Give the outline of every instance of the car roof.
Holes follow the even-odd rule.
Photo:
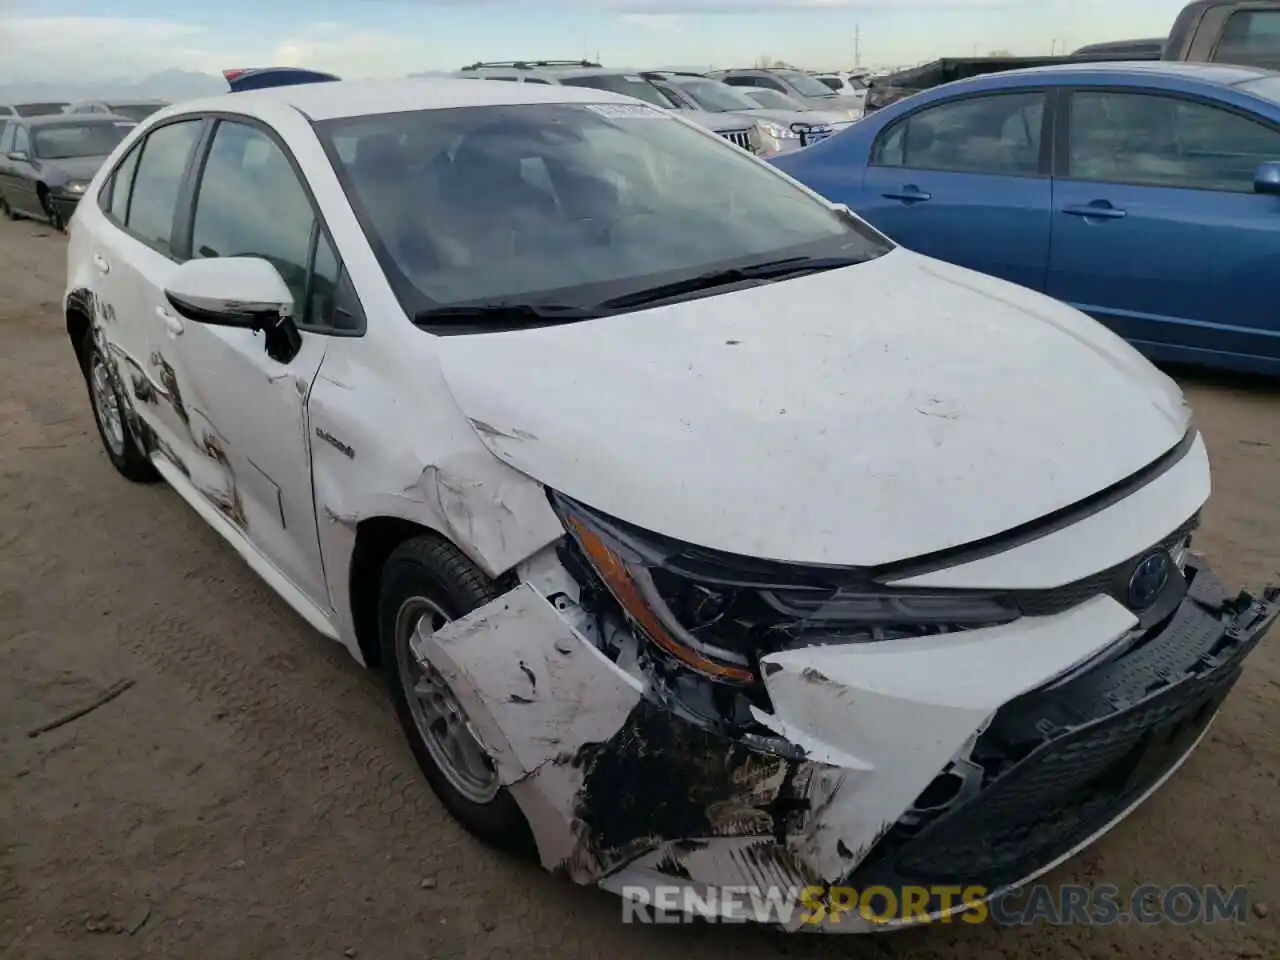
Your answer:
[[[209,111],[224,111],[240,104],[276,104],[290,106],[313,120],[323,120],[424,110],[484,106],[569,103],[633,102],[632,98],[597,89],[547,84],[505,83],[477,83],[475,79],[434,77],[389,81],[339,81],[300,84],[245,91],[184,102],[177,108],[166,111],[164,116]]]
[[[1067,63],[1032,67],[981,75],[957,81],[956,84],[971,84],[983,81],[1051,78],[1058,76],[1077,78],[1084,76],[1094,79],[1145,77],[1190,80],[1218,86],[1229,87],[1270,76],[1280,75],[1273,71],[1260,68],[1222,64],[1143,60],[1145,61],[1112,61]]]
[[[502,65],[482,65],[478,67],[469,67],[457,72],[454,76],[483,79],[489,74],[501,74],[505,76],[534,76],[545,74],[559,81],[569,78],[593,76],[639,75],[645,71],[623,67],[586,66],[580,65],[541,65],[532,62],[526,66]]]

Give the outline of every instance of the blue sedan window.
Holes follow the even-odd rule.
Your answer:
[[[1039,167],[1041,129],[1044,110],[1044,93],[1035,91],[966,98],[947,102],[915,112],[882,133],[872,152],[872,164],[917,169],[1001,175],[1036,175]]]
[[[1233,112],[1209,105],[1167,96],[1099,91],[1077,91],[1072,95],[1069,131],[1070,149],[1070,177],[1077,179],[1192,189],[1252,192],[1256,169],[1263,161],[1280,160],[1280,132]]]

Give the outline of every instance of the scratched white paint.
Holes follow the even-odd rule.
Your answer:
[[[481,438],[498,457],[586,504],[655,532],[736,554],[798,562],[873,566],[963,544],[1030,521],[1089,496],[1144,467],[1178,442],[1186,430],[1187,411],[1159,374],[1133,370],[1128,346],[1064,306],[1034,297],[1035,312],[1011,302],[1011,286],[899,250],[867,264],[588,323],[480,337],[454,337],[440,344],[446,378],[465,415],[496,427]]]
[[[765,667],[765,682],[778,719],[858,761],[853,768],[825,767],[811,788],[821,812],[800,835],[789,839],[791,850],[826,880],[835,881],[852,869],[886,827],[893,824],[940,771],[953,759],[1004,703],[1064,673],[1123,636],[1137,622],[1133,614],[1108,597],[1098,597],[1055,617],[1025,618],[1005,626],[884,643],[830,646],[770,655],[763,662],[782,668],[772,673]],[[841,855],[839,844],[855,856]]]
[[[619,730],[643,693],[639,683],[613,665],[557,612],[550,602],[526,583],[433,634],[419,634],[412,643],[415,653],[441,671],[491,754],[503,784],[512,786],[537,777],[536,788],[514,792],[530,823],[544,865],[552,869],[565,864],[576,847],[572,801],[581,783],[582,769],[564,761],[586,744],[605,742]]]
[[[1098,324],[1039,295],[900,250],[864,265],[609,319],[520,333],[438,339],[410,326],[307,119],[488,103],[624,101],[597,90],[461,81],[292,86],[183,104],[158,112],[117,149],[118,158],[156,122],[198,110],[234,111],[274,127],[290,145],[320,207],[369,321],[363,337],[304,337],[303,352],[288,365],[269,360],[248,331],[168,325],[157,314],[173,263],[114,229],[91,199],[76,213],[68,251],[68,290],[93,289],[122,322],[94,321],[122,366],[151,380],[157,403],[129,402],[191,477],[158,459],[163,475],[293,607],[360,657],[350,610],[350,566],[357,525],[373,517],[407,520],[444,535],[492,577],[514,570],[524,584],[417,644],[447,674],[532,827],[544,864],[613,888],[630,877],[670,882],[656,867],[674,855],[700,884],[841,877],[874,839],[1010,698],[1051,679],[1129,630],[1133,616],[1102,598],[1061,614],[958,635],[774,654],[766,682],[775,710],[756,717],[806,753],[797,782],[814,811],[792,837],[713,838],[691,850],[666,837],[608,878],[585,854],[574,810],[582,772],[561,758],[616,734],[647,689],[641,678],[607,661],[580,629],[583,620],[545,598],[578,591],[550,548],[564,533],[543,489],[547,484],[632,524],[703,546],[791,562],[867,564],[897,561],[992,535],[1093,494],[1156,459],[1185,433],[1188,412],[1175,385]],[[1142,491],[1088,520],[1006,554],[917,578],[915,585],[1004,587],[1052,586],[1107,567],[1181,525],[1208,497],[1207,457],[1199,440],[1182,463]],[[209,493],[232,494],[224,468],[199,447],[205,428],[223,445],[246,516],[239,527],[210,506]],[[183,422],[152,355],[171,363],[191,411]],[[88,190],[96,195],[113,157]]]

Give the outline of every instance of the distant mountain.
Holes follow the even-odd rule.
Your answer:
[[[139,80],[121,79],[108,80],[92,83],[69,81],[0,84],[0,103],[42,101],[62,101],[148,98],[159,98],[173,102],[226,93],[228,84],[219,76],[176,69],[170,69]]]

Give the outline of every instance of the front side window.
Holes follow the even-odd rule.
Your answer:
[[[1193,189],[1252,192],[1255,173],[1261,162],[1280,159],[1280,132],[1234,112],[1200,102],[1159,95],[1103,91],[1076,91],[1071,95],[1069,133],[1070,176],[1076,179]]]
[[[791,255],[820,255],[865,260],[887,251],[887,243],[868,228],[835,212],[743,152],[660,110],[640,104],[543,104],[477,107],[349,118],[318,123],[317,129],[385,271],[410,314],[437,307],[514,298],[583,305],[724,267]],[[345,160],[335,144],[355,137],[352,160]]]
[[[172,228],[183,178],[191,154],[202,128],[202,120],[194,119],[159,127],[147,136],[135,176],[126,224],[129,230],[145,242],[166,253],[170,250]]]
[[[996,175],[1034,175],[1038,172],[1045,94],[1037,92],[1001,94],[947,102],[915,112],[882,132],[872,151],[872,164],[926,170]]]
[[[1242,10],[1231,14],[1225,23],[1222,36],[1211,59],[1217,61],[1275,69],[1280,66],[1280,10]]]
[[[842,88],[842,84],[840,79],[836,77],[828,77],[824,76],[818,78],[820,82],[833,92],[839,92]]]
[[[265,259],[277,268],[294,296],[295,316],[304,317],[312,238],[316,220],[311,203],[286,155],[271,137],[253,126],[223,120],[215,132],[196,196],[191,245],[193,257],[253,256]]]
[[[13,150],[14,137],[17,129],[17,124],[9,122],[0,122],[0,156],[6,155]]]
[[[33,130],[31,139],[33,156],[40,159],[53,160],[107,156],[117,146],[128,132],[129,127],[108,122],[94,122],[41,125]]]

